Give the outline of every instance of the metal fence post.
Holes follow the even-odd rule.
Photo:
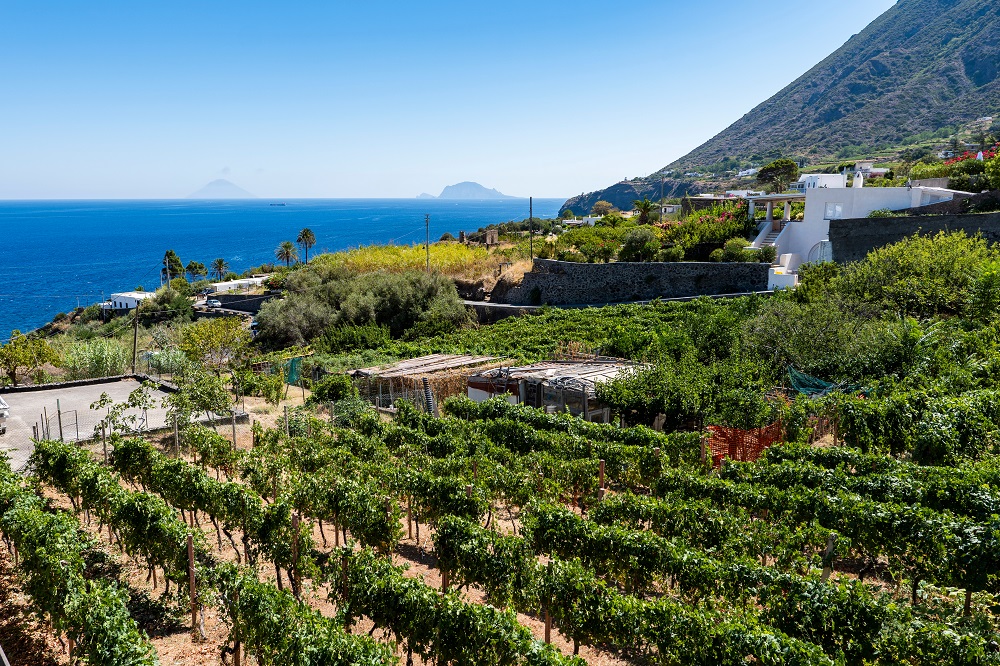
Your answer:
[[[59,399],[57,399],[57,415],[59,434],[59,438],[61,442],[64,441],[62,420],[61,415],[61,408]]]

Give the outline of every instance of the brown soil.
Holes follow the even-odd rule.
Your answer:
[[[19,582],[14,574],[13,561],[5,548],[0,547],[0,645],[12,666],[63,666],[69,663],[65,647],[58,642],[53,631],[38,621],[37,616],[32,612],[30,600],[23,592]]]

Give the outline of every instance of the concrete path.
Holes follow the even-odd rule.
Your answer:
[[[0,393],[9,406],[10,416],[7,422],[7,433],[0,436],[0,450],[9,455],[11,468],[17,470],[24,466],[33,450],[32,439],[35,424],[41,427],[44,412],[48,415],[48,433],[53,440],[60,437],[57,407],[62,411],[62,434],[65,441],[79,441],[93,438],[95,427],[107,415],[107,409],[91,410],[90,405],[100,399],[102,393],[107,393],[116,403],[126,401],[130,393],[141,385],[137,380],[127,379],[85,386],[76,386],[15,393]],[[161,401],[167,394],[160,391],[151,391],[156,407],[144,415],[134,410],[128,413],[138,416],[142,429],[162,428],[166,426],[166,409],[161,406]]]

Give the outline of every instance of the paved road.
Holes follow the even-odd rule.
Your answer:
[[[141,386],[138,381],[128,379],[86,386],[78,386],[18,393],[0,394],[10,407],[10,417],[7,423],[7,433],[0,436],[0,451],[5,451],[10,458],[11,467],[16,470],[23,466],[32,452],[33,426],[42,422],[44,411],[49,415],[49,430],[53,438],[59,438],[57,403],[62,412],[63,438],[68,441],[84,440],[93,437],[94,428],[105,415],[106,410],[91,410],[90,405],[100,399],[102,393],[106,393],[116,402],[124,402],[132,391]],[[166,410],[160,406],[161,399],[168,394],[154,390],[153,396],[157,406],[143,415],[136,411],[128,412],[145,420],[145,427],[152,429],[166,427]]]

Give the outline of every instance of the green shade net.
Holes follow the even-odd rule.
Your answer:
[[[789,366],[788,371],[791,387],[798,392],[811,398],[818,397],[822,397],[836,391],[846,391],[850,392],[862,390],[860,385],[843,382],[839,383],[834,383],[825,381],[797,370],[793,367]]]
[[[296,384],[299,380],[301,373],[301,367],[302,357],[294,357],[282,363],[282,370],[286,376],[286,384]]]

